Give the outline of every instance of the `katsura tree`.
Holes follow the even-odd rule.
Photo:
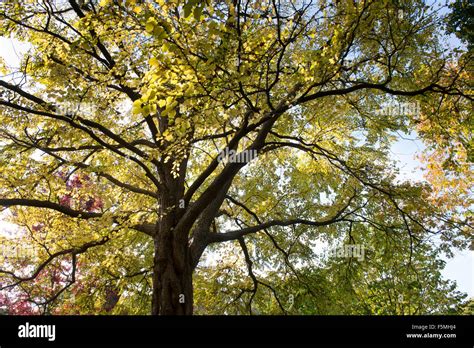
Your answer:
[[[3,1],[0,5],[1,35],[24,42],[30,47],[16,70],[2,63],[0,86],[0,205],[9,210],[4,214],[24,231],[23,243],[33,246],[36,256],[27,267],[15,268],[13,261],[0,261],[1,291],[22,288],[39,307],[70,301],[78,282],[88,290],[74,297],[87,310],[121,308],[118,312],[164,314],[204,313],[211,307],[226,313],[334,313],[348,297],[357,313],[416,313],[432,311],[432,304],[419,305],[429,293],[451,297],[452,288],[441,280],[438,252],[467,247],[472,235],[472,189],[469,185],[469,162],[472,158],[472,127],[469,54],[450,49],[439,10],[421,1],[311,1],[169,0],[147,1],[45,0],[41,1]],[[389,151],[398,134],[416,132],[429,146],[430,167],[443,174],[424,182],[402,181]],[[363,261],[348,255],[342,261],[320,256],[330,244],[343,248],[354,244],[366,249]],[[61,265],[64,275],[50,290],[32,285],[41,274]],[[392,298],[391,287],[405,294],[399,304],[383,312],[384,301]],[[96,288],[100,290],[102,303],[90,303]],[[296,303],[303,292],[312,294],[311,299]],[[437,168],[436,155],[445,159]],[[287,294],[296,300],[288,304]]]

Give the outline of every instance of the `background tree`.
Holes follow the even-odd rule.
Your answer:
[[[20,274],[1,261],[2,290],[25,286],[66,257],[70,265],[66,284],[48,298],[60,302],[76,281],[78,259],[91,277],[90,288],[102,288],[106,311],[114,307],[128,311],[135,299],[154,314],[193,314],[194,294],[204,309],[209,279],[218,283],[218,291],[233,298],[230,305],[245,301],[242,311],[252,313],[252,301],[257,300],[261,311],[289,312],[281,297],[289,291],[284,287],[314,289],[318,278],[339,294],[373,292],[353,305],[368,313],[410,313],[433,312],[432,304],[419,307],[426,291],[448,294],[447,307],[459,296],[440,278],[434,245],[449,253],[452,247],[466,248],[472,236],[472,197],[466,176],[457,176],[455,186],[447,174],[440,183],[399,182],[389,150],[397,132],[419,130],[421,137],[449,158],[463,159],[464,173],[472,144],[468,59],[444,47],[445,35],[440,29],[443,18],[421,1],[176,1],[50,1],[4,2],[0,5],[2,36],[12,36],[31,45],[17,72],[4,67],[4,76],[0,82],[0,147],[1,154],[0,205],[10,209],[14,222],[32,231],[28,240],[37,248],[38,262]],[[326,242],[367,246],[367,263],[350,260],[344,287],[341,283],[341,265],[328,259],[318,264],[318,247]],[[383,311],[384,302],[394,290],[404,294],[402,301]],[[443,185],[451,187],[450,195],[435,195]],[[233,151],[238,154],[234,158],[222,156]],[[46,238],[37,239],[43,230],[48,231]],[[312,296],[315,306],[325,307]],[[193,290],[193,277],[200,286]],[[354,283],[366,278],[365,286]],[[41,221],[41,231],[32,227]]]
[[[472,298],[467,301],[463,305],[460,309],[460,313],[462,314],[471,315],[474,313],[474,302]]]
[[[474,2],[467,0],[454,0],[449,6],[452,11],[447,17],[447,31],[454,34],[461,40],[468,45],[468,47],[471,51],[474,40],[474,34],[473,30],[474,24]]]

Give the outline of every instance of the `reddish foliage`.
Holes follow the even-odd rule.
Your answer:
[[[44,224],[40,222],[41,223],[34,223],[32,227],[33,231],[37,232],[41,231],[44,227],[45,226]]]
[[[59,202],[62,205],[71,208],[74,202],[73,198],[72,193],[75,189],[78,189],[91,185],[91,178],[86,174],[74,174],[66,183],[66,187],[71,192],[60,197]],[[86,211],[91,212],[98,211],[103,208],[103,201],[98,197],[89,196],[87,197],[82,197],[79,202],[80,208]]]
[[[60,197],[60,204],[67,207],[70,207],[72,202],[72,198],[70,194],[63,195],[65,196]]]
[[[13,315],[30,315],[41,314],[38,308],[28,299],[33,299],[42,302],[50,298],[68,284],[72,268],[70,260],[61,259],[54,262],[40,272],[34,281],[28,283],[27,289],[21,289],[17,287],[7,292],[0,293],[0,312],[5,308],[6,314]],[[66,207],[93,212],[101,210],[104,205],[103,200],[99,197],[85,195],[76,200],[74,194],[76,190],[92,185],[92,180],[87,174],[75,174],[69,177],[67,172],[61,171],[57,175],[66,182],[66,187],[68,192],[59,198],[59,204]],[[98,286],[96,281],[89,284],[85,285],[78,279],[79,270],[81,266],[81,262],[76,263],[76,281],[67,291],[74,296],[84,292],[88,288]],[[55,314],[80,314],[79,307],[74,303],[64,303],[58,302],[51,311]],[[106,292],[106,303],[103,308],[107,311],[113,310],[119,298],[118,292],[110,290]],[[30,260],[22,260],[16,259],[14,265],[17,271],[24,270],[31,266]],[[37,232],[41,232],[46,227],[45,223],[41,222],[35,222],[32,226],[32,231]]]
[[[11,315],[35,315],[39,314],[37,310],[33,307],[32,303],[28,301],[28,295],[24,293],[12,295],[14,294],[11,293],[7,294],[0,294],[0,308],[6,308],[6,314]]]

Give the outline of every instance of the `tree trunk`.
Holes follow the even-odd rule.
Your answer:
[[[193,290],[192,275],[193,271],[191,265],[187,245],[181,246],[173,242],[173,235],[170,233],[164,236],[159,236],[155,241],[155,248],[153,278],[152,315],[193,315]]]
[[[179,207],[179,201],[178,197],[182,197],[182,185],[170,179],[169,186],[173,188],[160,197],[160,205],[159,214],[161,217],[158,223],[154,243],[153,293],[152,298],[152,315],[192,315],[193,311],[193,288],[192,279],[193,269],[188,244],[188,235],[190,234],[185,231],[178,232],[175,227],[182,213]]]
[[[183,159],[180,165],[178,178],[173,175],[173,161],[164,164],[162,169],[164,186],[160,192],[159,203],[159,220],[156,226],[156,233],[154,239],[154,264],[152,280],[153,284],[152,307],[152,315],[193,315],[193,285],[192,280],[193,268],[188,242],[189,231],[178,231],[174,229],[185,210],[180,203],[184,195],[185,182],[184,182],[187,159]],[[159,128],[164,131],[163,124]]]

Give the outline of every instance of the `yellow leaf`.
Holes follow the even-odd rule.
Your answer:
[[[159,102],[158,100],[158,105],[161,109],[162,108],[166,106],[166,100],[161,100]]]
[[[132,110],[132,114],[137,115],[135,114],[140,114],[142,111],[143,110],[139,107],[133,107]]]
[[[142,101],[139,99],[135,100],[133,103],[133,107],[141,107]]]
[[[156,66],[155,67],[159,65],[159,62],[157,58],[154,57],[149,60],[149,64],[152,66]]]
[[[145,28],[148,33],[152,33],[154,29],[154,24],[150,22],[148,23],[147,23]]]
[[[174,140],[173,139],[173,135],[167,130],[163,133],[163,135],[165,139],[165,140],[170,141]]]

